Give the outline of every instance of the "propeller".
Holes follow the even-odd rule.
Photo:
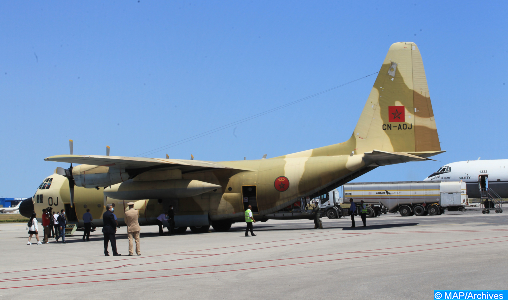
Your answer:
[[[106,156],[109,156],[110,154],[110,147],[108,146],[106,146]]]
[[[169,159],[169,155],[167,153],[166,155],[166,159]]]
[[[191,153],[191,160],[194,160],[194,157]]]
[[[74,207],[74,188],[75,182],[73,177],[72,172],[73,167],[71,162],[69,169],[60,168],[62,167],[57,167],[56,173],[60,175],[64,176],[68,179],[69,183],[70,195],[70,203],[71,207]],[[73,140],[69,140],[69,142],[70,154],[73,155]]]

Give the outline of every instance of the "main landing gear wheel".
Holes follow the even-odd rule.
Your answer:
[[[399,210],[401,216],[407,216],[411,215],[411,209],[407,206],[402,206]]]
[[[224,221],[220,221],[218,222],[212,222],[212,226],[215,231],[220,232],[224,232],[228,231],[231,227],[232,223],[230,222]]]
[[[414,207],[414,214],[417,216],[421,216],[425,215],[425,210],[423,206],[419,205],[418,205]]]
[[[208,225],[204,226],[190,226],[191,231],[194,233],[207,233],[209,230],[210,226]]]

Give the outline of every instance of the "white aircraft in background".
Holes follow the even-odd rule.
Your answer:
[[[478,160],[472,160],[455,162],[442,166],[435,172],[423,180],[425,181],[462,181],[466,182],[467,193],[469,198],[480,198],[481,196],[480,192],[483,188],[484,191],[494,191],[492,194],[498,198],[508,198],[508,159],[490,160],[481,160],[478,157]]]
[[[14,207],[2,208],[4,207],[0,208],[0,213],[19,213],[19,208],[22,201],[18,201],[20,202]]]

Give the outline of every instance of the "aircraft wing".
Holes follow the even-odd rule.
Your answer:
[[[155,158],[132,157],[116,156],[87,155],[58,155],[45,158],[45,161],[51,161],[72,163],[94,165],[123,168],[132,170],[139,169],[145,170],[156,169],[181,169],[183,173],[202,169],[234,169],[212,162],[193,160],[167,159]]]
[[[371,151],[373,152],[364,153],[365,159],[369,165],[374,166],[380,166],[389,165],[408,162],[413,161],[422,161],[431,160],[431,159],[403,152],[388,152],[376,150]]]

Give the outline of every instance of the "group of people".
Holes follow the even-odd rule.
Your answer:
[[[360,205],[360,214],[363,224],[364,227],[366,227],[366,216],[368,211],[366,205],[363,200],[361,200]],[[349,209],[351,217],[352,225],[353,226],[350,227],[355,228],[355,222],[354,217],[356,213],[357,209],[356,205],[353,201],[353,198],[350,198],[350,209]]]
[[[65,211],[63,208],[60,212],[56,211],[53,213],[52,208],[42,209],[42,225],[44,232],[44,237],[42,243],[39,238],[37,216],[34,211],[27,224],[29,237],[28,240],[27,245],[31,245],[31,238],[35,235],[38,245],[45,244],[49,242],[49,238],[55,238],[56,242],[61,238],[64,244],[65,242],[65,229],[67,222],[65,215]]]
[[[102,231],[104,236],[104,252],[105,256],[109,256],[108,245],[111,244],[111,248],[114,256],[122,256],[117,252],[116,239],[116,231],[118,227],[117,217],[114,213],[114,207],[108,204],[106,207],[106,211],[103,215],[103,227]],[[134,203],[132,202],[127,203],[129,209],[125,213],[125,217],[124,219],[127,226],[127,230],[129,243],[129,256],[134,255],[134,240],[136,244],[136,253],[139,257],[141,255],[140,246],[140,228],[138,220],[139,216],[139,212],[134,207]]]

